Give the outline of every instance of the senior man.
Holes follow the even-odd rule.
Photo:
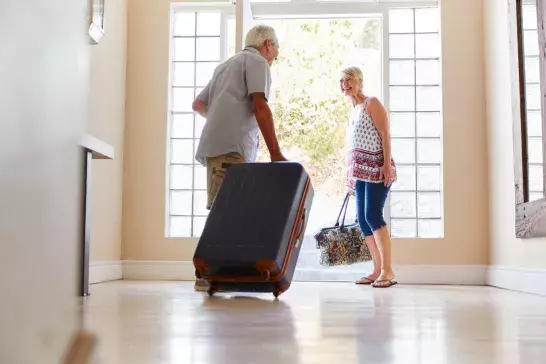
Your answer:
[[[206,120],[195,156],[196,160],[207,168],[207,191],[208,195],[207,208],[211,208],[226,171],[231,164],[256,161],[258,146],[258,138],[260,130],[269,151],[271,161],[287,161],[280,149],[275,131],[272,113],[268,104],[271,80],[270,67],[279,54],[279,44],[274,28],[264,25],[257,25],[250,30],[246,36],[245,49],[217,67],[212,78],[193,103],[193,110],[203,116]],[[208,290],[208,285],[204,280],[196,280],[195,290]]]

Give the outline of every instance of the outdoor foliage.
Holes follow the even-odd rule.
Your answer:
[[[363,69],[365,76],[365,90],[374,93],[380,93],[380,82],[379,23],[377,19],[331,20],[277,20],[267,22],[276,29],[280,40],[280,56],[272,68],[273,85],[270,103],[274,114],[274,119],[281,147],[287,158],[303,163],[312,176],[314,186],[328,194],[337,195],[345,190],[345,135],[350,102],[341,95],[339,85],[339,69],[349,64],[356,64]],[[260,160],[267,161],[269,157],[265,143],[260,140]]]

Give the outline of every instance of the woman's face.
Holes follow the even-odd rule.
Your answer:
[[[351,78],[346,78],[342,76],[340,80],[340,87],[341,91],[345,96],[349,97],[356,96],[361,87],[360,83],[356,80]]]

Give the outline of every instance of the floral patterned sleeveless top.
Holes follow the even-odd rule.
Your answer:
[[[354,191],[357,180],[374,183],[384,183],[383,178],[380,177],[380,169],[384,163],[384,157],[381,137],[367,109],[369,97],[364,100],[363,107],[356,106],[351,109],[347,134],[348,155],[347,162],[347,167],[348,187]],[[395,162],[391,156],[391,179],[390,183],[395,182],[397,178]]]

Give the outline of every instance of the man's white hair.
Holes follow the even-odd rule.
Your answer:
[[[261,24],[255,26],[251,29],[249,31],[246,36],[245,41],[245,47],[249,47],[258,48],[262,47],[267,40],[270,40],[273,44],[278,45],[278,39],[275,31],[272,27],[265,25]]]

